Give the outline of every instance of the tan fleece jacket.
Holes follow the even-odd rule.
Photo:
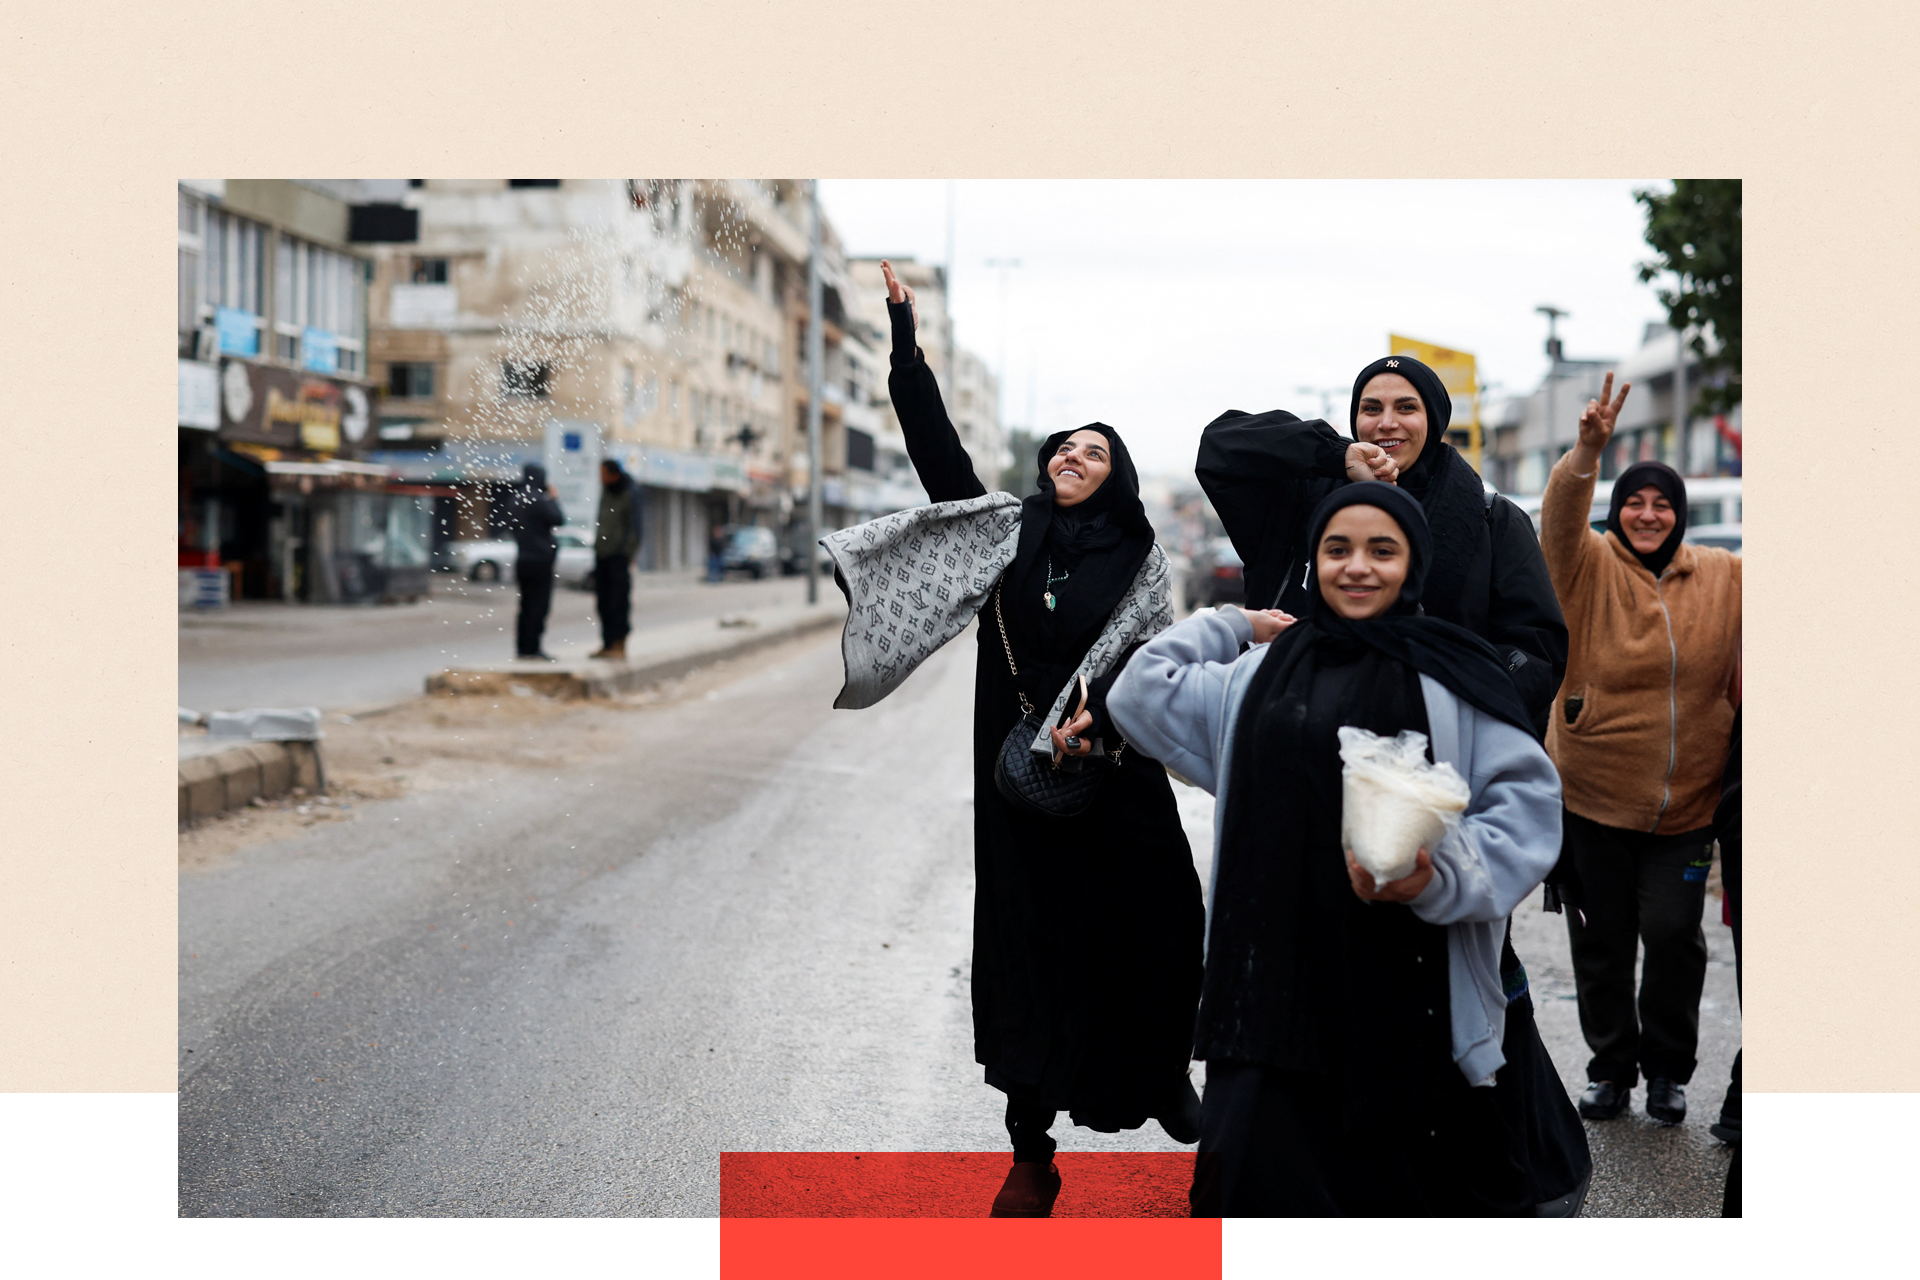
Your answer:
[[[1541,511],[1541,547],[1569,630],[1568,668],[1553,708],[1547,746],[1562,778],[1564,803],[1570,811],[1607,826],[1667,835],[1710,826],[1726,761],[1738,688],[1741,638],[1742,560],[1726,550],[1681,544],[1659,582],[1612,533],[1595,533],[1587,524],[1596,480],[1578,477],[1564,456],[1551,472]]]

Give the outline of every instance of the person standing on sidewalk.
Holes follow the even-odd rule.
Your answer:
[[[1564,853],[1579,887],[1567,917],[1582,1030],[1593,1053],[1578,1110],[1590,1120],[1617,1117],[1644,1074],[1648,1116],[1675,1125],[1686,1117],[1685,1088],[1696,1066],[1699,1006],[1708,959],[1702,917],[1713,839],[1712,825],[1739,695],[1742,561],[1728,550],[1684,544],[1687,495],[1681,476],[1660,462],[1629,465],[1614,484],[1605,534],[1589,529],[1588,516],[1602,456],[1631,386],[1613,398],[1611,374],[1580,417],[1578,443],[1551,471],[1541,510],[1543,552],[1572,637],[1567,673],[1558,694],[1546,744],[1564,780]],[[1637,1009],[1634,988],[1636,949],[1645,946]]]
[[[516,657],[553,661],[542,649],[542,638],[550,608],[555,578],[557,547],[552,531],[564,522],[564,515],[547,480],[544,467],[536,464],[523,464],[523,484],[514,491],[512,515],[517,546],[515,576],[520,595],[516,631]]]
[[[1741,769],[1741,713],[1736,705],[1728,759],[1722,779],[1720,800],[1714,815],[1713,830],[1720,847],[1723,891],[1723,924],[1730,928],[1735,956],[1737,998],[1743,1001],[1741,908],[1743,892]],[[1742,1050],[1737,1051],[1731,1069],[1729,1083],[1718,1121],[1710,1129],[1714,1136],[1736,1149],[1740,1145],[1742,1122]]]
[[[603,646],[588,656],[598,659],[625,660],[625,641],[630,631],[631,566],[641,547],[638,497],[633,479],[611,458],[601,463],[602,493],[598,510],[595,540],[595,580],[596,600]]]

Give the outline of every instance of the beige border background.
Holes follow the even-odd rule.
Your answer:
[[[1442,5],[1427,3],[1216,4],[1204,12],[1143,0],[999,0],[963,5],[580,4],[94,5],[10,10],[0,93],[9,174],[0,216],[6,259],[0,366],[5,375],[5,732],[1,736],[0,1090],[172,1092],[175,1079],[175,876],[169,706],[176,660],[171,551],[174,372],[161,342],[174,304],[173,185],[178,177],[543,171],[947,176],[1598,176],[1643,171],[1745,178],[1752,264],[1747,418],[1759,432],[1749,472],[1756,567],[1747,685],[1759,702],[1747,765],[1756,1002],[1747,1008],[1754,1091],[1920,1091],[1916,830],[1915,668],[1903,638],[1915,612],[1912,481],[1899,460],[1911,442],[1920,116],[1911,87],[1920,8],[1886,3],[1830,3],[1816,28],[1788,4]]]

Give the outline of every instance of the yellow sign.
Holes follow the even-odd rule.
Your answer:
[[[299,399],[288,399],[276,388],[269,388],[264,418],[268,424],[286,423],[298,425],[301,446],[319,452],[331,452],[339,450],[341,410],[324,384],[310,383],[302,389]]]
[[[1469,353],[1390,333],[1388,354],[1411,356],[1432,368],[1455,402],[1449,430],[1466,430],[1469,438],[1468,458],[1477,472],[1481,467],[1482,433],[1478,415],[1479,387],[1475,357]]]

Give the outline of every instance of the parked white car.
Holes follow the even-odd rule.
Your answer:
[[[511,581],[518,552],[513,539],[455,541],[446,548],[453,570],[476,582]],[[555,540],[558,545],[557,578],[562,585],[585,588],[588,584],[594,567],[593,529],[564,526],[555,530]]]

